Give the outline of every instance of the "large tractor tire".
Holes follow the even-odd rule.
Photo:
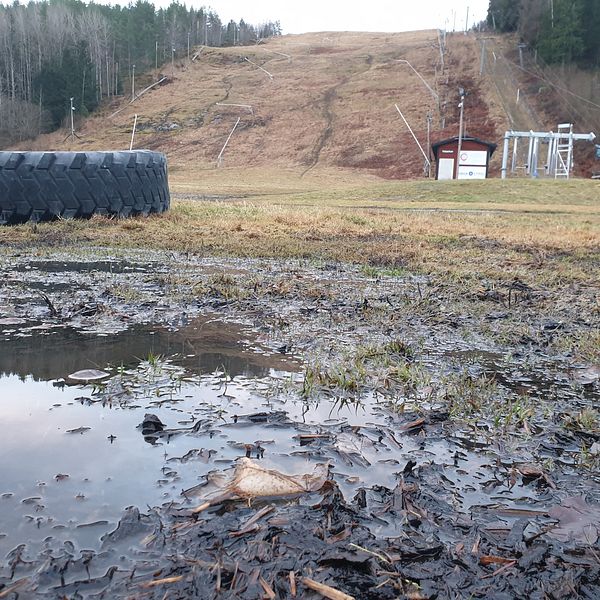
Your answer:
[[[0,152],[0,224],[9,224],[65,218],[88,218],[95,214],[122,216],[144,215],[166,211],[170,203],[166,158],[163,154],[146,150],[99,152],[29,152],[7,151]]]

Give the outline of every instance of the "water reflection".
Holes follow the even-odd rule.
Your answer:
[[[163,327],[136,326],[124,331],[101,336],[83,333],[71,328],[57,329],[45,331],[31,329],[26,337],[2,336],[0,331],[0,374],[18,376],[22,378],[30,376],[39,381],[56,379],[78,370],[88,368],[104,368],[108,365],[132,365],[149,356],[177,356],[176,362],[197,374],[211,373],[218,369],[225,370],[231,377],[240,376],[263,378],[272,370],[298,371],[299,365],[297,361],[264,348],[257,351],[250,348],[257,346],[256,334],[243,326],[202,317],[194,320],[187,326],[176,331],[170,331]],[[22,333],[28,333],[25,328]]]

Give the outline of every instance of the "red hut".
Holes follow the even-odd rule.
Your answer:
[[[458,136],[432,144],[432,149],[436,162],[436,179],[486,179],[488,174],[489,160],[496,148],[496,144],[484,141],[477,138],[465,136],[460,141]],[[460,160],[457,160],[460,142]]]

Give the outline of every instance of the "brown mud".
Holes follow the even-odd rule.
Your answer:
[[[506,282],[416,276],[399,270],[369,269],[334,263],[211,259],[168,253],[109,253],[104,250],[27,252],[5,248],[0,256],[0,411],[5,428],[0,527],[0,596],[4,598],[524,598],[596,598],[600,593],[600,416],[600,373],[598,289],[582,284],[546,289],[534,280]],[[232,470],[241,458],[281,474],[309,473],[327,464],[327,479],[321,489],[284,497],[206,502],[211,480]],[[111,374],[105,383],[70,386],[66,378],[73,370],[99,368]]]

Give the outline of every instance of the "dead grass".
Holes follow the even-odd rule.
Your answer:
[[[200,253],[351,261],[373,267],[478,277],[489,276],[551,282],[597,280],[600,221],[596,182],[577,180],[565,182],[517,180],[506,181],[440,182],[420,179],[423,159],[393,107],[397,101],[420,139],[424,141],[426,112],[433,114],[433,140],[457,134],[456,84],[469,82],[467,132],[502,136],[508,122],[488,77],[479,77],[479,46],[474,36],[449,36],[445,72],[440,69],[436,30],[394,34],[352,33],[322,33],[278,37],[258,46],[203,50],[197,62],[178,62],[173,80],[128,106],[126,99],[117,100],[80,125],[81,140],[70,146],[62,131],[36,140],[36,149],[100,149],[128,147],[134,112],[139,115],[138,145],[165,151],[169,160],[173,207],[167,215],[123,221],[62,222],[0,229],[0,241],[8,244],[89,245],[155,247]],[[215,168],[215,159],[238,115],[242,121],[226,152],[223,168]],[[440,107],[412,71],[397,59],[407,60],[440,92]],[[244,55],[273,73],[273,80],[244,60]],[[253,113],[223,103],[252,104]],[[123,106],[124,110],[112,119],[109,115]],[[173,130],[156,131],[174,124]],[[163,71],[170,76],[170,64]]]
[[[600,257],[600,210],[594,200],[597,189],[594,181],[572,181],[564,183],[511,182],[510,187],[501,181],[432,183],[410,182],[382,183],[378,186],[335,189],[329,180],[330,189],[282,192],[276,181],[271,182],[272,196],[247,188],[251,200],[212,201],[174,200],[172,210],[164,215],[124,220],[95,218],[90,221],[61,221],[53,223],[1,228],[0,240],[3,244],[138,247],[176,250],[204,254],[345,261],[423,273],[441,273],[456,277],[510,279],[517,277],[525,281],[554,286],[576,281],[598,284]],[[567,192],[572,204],[564,205]],[[291,189],[290,179],[283,179]]]

